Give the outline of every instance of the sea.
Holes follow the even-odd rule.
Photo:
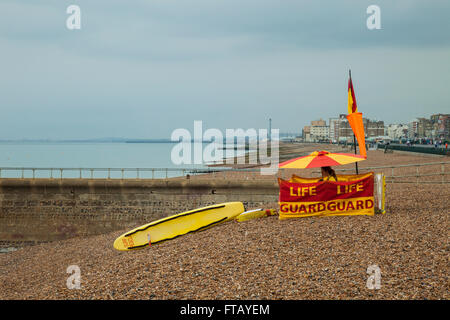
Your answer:
[[[195,145],[203,149],[210,143],[192,142],[191,147],[192,160],[190,164],[174,164],[171,156],[173,148],[179,143],[137,143],[115,142],[33,142],[0,142],[0,178],[85,178],[160,178],[186,175],[204,169],[208,169],[207,163],[194,164],[193,156]],[[241,155],[244,151],[236,149],[236,155]]]

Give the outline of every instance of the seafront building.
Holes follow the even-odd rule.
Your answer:
[[[413,119],[406,124],[392,124],[385,126],[384,121],[363,118],[363,122],[366,138],[380,139],[388,137],[393,140],[412,139],[423,138],[445,140],[450,139],[450,114],[433,114],[429,119],[422,117]],[[303,128],[301,137],[304,142],[313,142],[326,141],[335,143],[338,142],[353,142],[353,132],[345,114],[340,114],[339,117],[329,118],[329,124],[327,125],[326,120],[321,119],[311,121],[309,125]]]
[[[392,124],[387,126],[386,133],[389,138],[393,140],[399,140],[405,138],[407,138],[408,134],[408,125],[402,124]]]
[[[435,114],[430,117],[430,119],[432,123],[433,129],[435,132],[436,138],[443,139],[449,139],[450,137],[450,114]]]
[[[430,138],[434,136],[433,127],[431,120],[432,119],[420,118],[415,118],[417,119],[413,119],[410,123],[410,129],[408,132],[408,137],[411,138],[426,137],[430,137]]]
[[[304,142],[311,142],[310,130],[310,126],[305,126],[302,131],[302,137]]]
[[[330,140],[329,137],[329,126],[326,125],[326,120],[320,119],[321,120],[317,120],[311,121],[311,126],[306,126],[303,128],[303,132],[302,136],[305,142],[313,142],[326,141]]]
[[[329,121],[329,140],[330,140],[334,143],[336,143],[339,139],[339,127],[340,119],[338,118],[330,118]]]
[[[449,139],[450,137],[449,133],[450,129],[450,114],[435,114],[430,117],[430,119],[424,118],[423,117],[414,119],[409,122],[408,137],[410,139],[422,138],[437,139]]]
[[[329,140],[329,127],[325,125],[321,126],[311,126],[311,136],[314,141],[320,141]]]
[[[366,138],[380,137],[385,135],[385,130],[384,121],[371,120],[367,118],[363,118],[363,122]],[[353,137],[353,132],[351,127],[347,119],[345,114],[340,114],[339,119],[339,126],[338,133],[339,131],[339,136],[338,140],[343,141],[352,141]]]

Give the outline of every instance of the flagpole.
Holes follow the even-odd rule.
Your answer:
[[[357,154],[356,143],[356,139],[355,134],[353,134],[354,148],[354,153]],[[358,174],[358,166],[357,162],[355,162],[355,166],[356,174]],[[349,74],[350,80],[351,82],[351,69],[349,69]]]
[[[356,147],[356,138],[354,134],[353,133],[354,146],[354,150],[355,154],[357,154]],[[358,164],[356,161],[355,164],[356,174],[358,174]]]

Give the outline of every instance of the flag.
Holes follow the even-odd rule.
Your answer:
[[[358,142],[360,155],[367,157],[366,149],[365,144],[365,138],[364,127],[362,117],[362,113],[358,112],[357,107],[354,89],[352,84],[351,73],[350,75],[348,85],[348,113],[347,118],[354,134]]]
[[[348,114],[354,113],[357,112],[357,107],[355,95],[352,82],[351,76],[350,76],[348,84]]]

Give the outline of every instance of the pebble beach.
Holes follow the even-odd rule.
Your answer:
[[[242,222],[231,221],[203,231],[186,235],[142,250],[127,252],[117,251],[111,246],[115,239],[128,229],[120,230],[107,234],[40,244],[0,253],[0,299],[236,299],[268,299],[272,300],[325,299],[449,299],[449,212],[450,184],[420,183],[413,179],[402,183],[387,183],[387,213],[372,216],[316,217],[281,220],[274,216]],[[449,161],[445,158],[402,153],[385,154],[381,151],[370,151],[368,159],[361,167],[367,166]],[[79,266],[81,278],[80,289],[67,289],[68,266]],[[368,267],[376,265],[381,273],[379,289],[368,289]],[[304,172],[309,176],[312,171]]]

